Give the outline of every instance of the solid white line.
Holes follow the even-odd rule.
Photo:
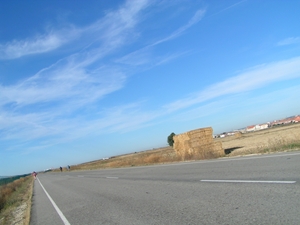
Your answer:
[[[203,182],[211,182],[228,183],[266,183],[283,184],[292,184],[297,182],[295,181],[268,181],[252,180],[200,180]]]
[[[112,179],[118,179],[118,177],[107,177],[105,178]]]
[[[56,204],[51,197],[47,192],[38,178],[37,179],[45,193],[54,207],[60,217],[64,223],[66,225],[70,225],[69,221],[66,218]]]

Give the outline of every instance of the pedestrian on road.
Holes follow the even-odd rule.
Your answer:
[[[70,170],[70,166],[68,164],[67,169],[69,172]]]
[[[62,172],[62,167],[60,167],[60,171]]]
[[[35,179],[36,179],[37,173],[34,171],[32,174],[34,178]]]

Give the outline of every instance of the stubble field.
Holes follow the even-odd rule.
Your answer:
[[[231,136],[218,140],[222,141],[222,145],[226,153],[230,156],[234,156],[241,155],[262,153],[283,151],[295,149],[300,148],[300,123],[296,124],[292,124],[280,126],[253,132],[242,134],[242,136],[238,138]]]

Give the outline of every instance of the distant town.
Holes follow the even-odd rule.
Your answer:
[[[283,119],[277,120],[271,121],[273,122],[268,122],[261,124],[251,125],[244,128],[243,128],[228,132],[224,132],[220,134],[213,136],[216,138],[223,138],[227,136],[231,136],[234,135],[239,132],[242,133],[252,132],[270,128],[276,126],[283,125],[300,122],[300,115],[294,115],[296,116],[291,116]]]

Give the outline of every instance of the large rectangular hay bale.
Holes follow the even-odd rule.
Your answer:
[[[206,127],[208,128],[203,128],[190,131],[177,135],[176,134],[173,138],[174,142],[173,148],[175,151],[177,155],[183,156],[187,154],[197,154],[202,153],[200,154],[212,153],[220,155],[224,152],[222,146],[221,142],[217,143],[214,142],[213,137],[213,131],[211,127]]]

